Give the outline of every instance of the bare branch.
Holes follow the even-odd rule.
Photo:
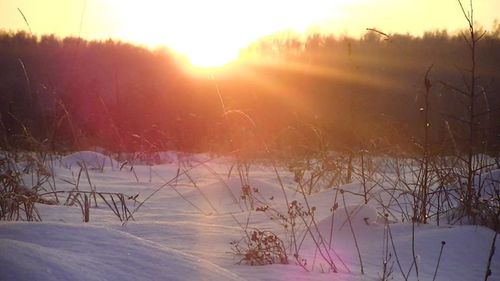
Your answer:
[[[445,87],[454,91],[455,92],[459,93],[467,97],[471,96],[467,92],[444,81],[440,80],[441,81],[437,81]]]

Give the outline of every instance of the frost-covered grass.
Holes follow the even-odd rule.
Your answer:
[[[389,190],[368,181],[372,198],[364,205],[364,186],[358,182],[325,189],[319,187],[317,192],[304,196],[294,179],[294,173],[285,168],[256,163],[243,171],[235,168],[233,159],[227,158],[210,159],[207,155],[185,155],[179,157],[174,153],[162,153],[164,165],[138,162],[119,163],[106,156],[93,152],[82,152],[64,157],[54,157],[48,166],[54,182],[46,180],[38,192],[54,199],[48,181],[58,190],[59,203],[55,205],[34,203],[42,221],[38,222],[0,221],[0,280],[382,280],[386,263],[385,280],[433,280],[443,240],[445,243],[435,280],[484,280],[491,245],[495,232],[485,227],[469,225],[449,225],[442,221],[438,227],[434,221],[424,225],[402,220],[401,209],[394,207],[390,216],[386,217],[395,195],[387,196]],[[254,231],[272,233],[281,239],[288,256],[288,263],[252,267],[245,262],[245,256],[237,255],[231,247],[233,241],[240,241]],[[121,222],[112,209],[98,195],[95,200],[90,193],[89,222],[83,224],[84,215],[79,204],[64,204],[77,185],[80,192],[93,192],[105,194],[125,194],[125,205],[133,215]],[[491,263],[492,274],[488,280],[500,280],[500,256],[494,254]],[[21,182],[27,187],[39,182],[37,174],[24,173]],[[487,178],[488,186],[494,185],[499,173],[493,170]],[[331,257],[338,273],[333,273],[332,267],[322,255]],[[18,164],[21,172],[26,164],[20,160]],[[360,274],[362,261],[364,274]]]

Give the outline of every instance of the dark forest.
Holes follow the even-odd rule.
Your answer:
[[[421,137],[425,126],[429,128],[431,142],[436,150],[445,153],[462,146],[468,129],[463,122],[470,109],[460,92],[469,88],[466,79],[470,65],[470,50],[461,35],[450,35],[445,32],[430,32],[421,37],[394,34],[389,36],[373,29],[358,39],[314,34],[305,39],[270,37],[259,40],[242,52],[242,60],[218,70],[193,72],[167,48],[152,50],[117,41],[88,41],[78,38],[36,37],[24,32],[0,34],[0,146],[4,148],[32,149],[34,139],[53,150],[66,151],[100,146],[112,151],[170,150],[223,153],[231,151],[258,138],[273,148],[293,148],[295,143],[314,142],[321,138],[321,144],[335,150],[363,148],[382,151],[398,146],[410,152]],[[476,58],[479,94],[474,109],[477,114],[474,134],[482,151],[498,154],[500,147],[500,27],[488,32],[478,44]],[[428,113],[428,122],[423,123],[424,110]]]

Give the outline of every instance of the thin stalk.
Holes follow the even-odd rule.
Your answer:
[[[446,243],[447,242],[443,241],[441,243],[440,253],[439,254],[438,260],[434,274],[432,281],[435,281],[435,277],[436,278],[440,263],[444,247]]]
[[[355,246],[357,250],[358,256],[360,263],[361,274],[364,274],[364,269],[361,255],[357,240],[352,224],[350,216],[347,210],[347,207],[343,190],[340,190],[341,196],[342,194],[342,199],[344,207],[349,224],[351,232],[352,233],[355,244]]]

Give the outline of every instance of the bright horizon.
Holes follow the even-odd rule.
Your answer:
[[[20,0],[16,1],[0,0],[0,29],[11,31],[28,30],[27,26],[17,8],[21,9],[28,21],[34,34],[54,34],[60,37],[71,36],[80,36],[86,39],[116,39],[149,47],[166,46],[186,57],[195,66],[213,66],[222,65],[237,58],[241,48],[261,37],[277,32],[288,31],[298,33],[318,32],[340,35],[359,36],[366,32],[366,28],[376,28],[387,33],[396,33],[420,35],[427,31],[446,30],[452,33],[465,28],[465,21],[456,0],[435,1],[431,0],[337,0],[325,1],[321,0],[299,1],[293,0],[255,1],[227,0],[201,1],[196,0],[176,1],[162,1],[146,0],[142,1],[122,0],[77,0],[73,1],[61,0]],[[474,3],[475,18],[478,25],[488,30],[493,26],[500,9],[500,0],[481,0]],[[464,1],[464,6],[468,8],[469,1]]]

